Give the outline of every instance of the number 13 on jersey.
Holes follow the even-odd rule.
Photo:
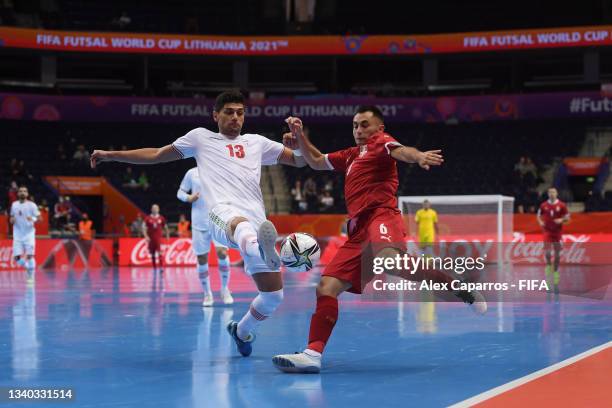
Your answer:
[[[227,149],[228,147],[230,157],[243,158],[245,157],[245,154],[243,146],[239,144],[234,145],[230,144],[226,145]]]

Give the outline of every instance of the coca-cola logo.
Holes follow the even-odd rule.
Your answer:
[[[0,246],[0,268],[11,268],[15,266],[14,261],[13,263],[12,247],[10,246]]]
[[[527,241],[525,234],[521,233],[514,233],[511,242],[502,243],[500,247],[491,239],[482,240],[478,239],[467,240],[459,239],[449,241],[440,240],[433,250],[433,255],[442,258],[447,256],[454,257],[460,256],[471,257],[484,257],[490,262],[496,262],[501,256],[502,262],[515,263],[523,263],[538,264],[544,262],[544,243],[540,241]],[[563,246],[560,254],[562,264],[584,264],[591,262],[591,257],[587,255],[587,248],[585,244],[591,241],[591,235],[563,235]],[[408,245],[408,253],[417,256],[422,252],[418,245],[415,241],[409,240]]]
[[[541,263],[544,256],[544,242],[526,241],[526,236],[522,233],[514,233],[513,239],[512,243],[507,246],[504,252],[504,261],[516,263]],[[578,264],[590,262],[590,257],[586,255],[587,249],[583,244],[591,241],[591,237],[587,235],[563,235],[563,242],[564,244],[560,254],[562,263],[571,264]]]
[[[180,238],[173,241],[169,244],[161,244],[161,251],[163,258],[164,265],[181,265],[196,264],[197,258],[192,248],[191,239],[184,238]],[[145,239],[141,239],[132,249],[130,256],[130,263],[135,266],[142,265],[151,265],[151,257],[148,248],[148,244]]]

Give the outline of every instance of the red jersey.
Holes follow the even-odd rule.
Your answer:
[[[146,226],[147,234],[151,240],[156,241],[160,241],[162,236],[162,228],[166,225],[166,221],[164,217],[160,215],[156,217],[150,215],[145,218],[144,222]]]
[[[562,224],[558,224],[554,222],[555,219],[562,218],[568,214],[568,210],[566,204],[559,200],[553,203],[548,200],[540,205],[538,212],[544,224],[543,228],[546,233],[551,234],[560,234],[562,229]]]
[[[370,137],[365,145],[357,146],[334,152],[325,156],[327,160],[334,170],[345,173],[345,198],[349,217],[354,218],[366,211],[376,208],[390,208],[397,209],[398,205],[396,196],[399,183],[396,161],[391,156],[391,150],[401,146],[392,136],[383,132],[378,132]]]

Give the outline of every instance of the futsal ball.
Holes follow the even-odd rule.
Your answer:
[[[296,232],[286,237],[281,244],[281,254],[280,252],[281,261],[289,272],[303,272],[308,271],[314,267],[318,262],[320,258],[321,252],[319,244],[313,236],[306,233]]]

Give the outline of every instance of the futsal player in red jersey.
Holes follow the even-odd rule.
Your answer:
[[[390,135],[384,132],[384,117],[376,106],[364,106],[359,108],[353,119],[353,136],[357,146],[324,155],[312,145],[302,131],[302,122],[297,118],[286,119],[308,165],[315,170],[334,170],[345,174],[345,198],[349,215],[348,230],[348,239],[322,273],[321,279],[317,289],[317,305],[311,320],[308,347],[301,353],[278,355],[273,358],[273,364],[283,372],[319,373],[323,350],[331,334],[338,317],[338,296],[344,291],[362,293],[362,276],[361,272],[364,244],[372,244],[377,248],[375,256],[392,258],[406,251],[404,223],[399,210],[396,195],[399,182],[396,161],[415,163],[427,170],[432,166],[442,165],[443,160],[440,150],[422,152],[412,147],[403,146]],[[436,282],[450,283],[452,278],[438,271],[418,271],[414,275],[402,276],[410,280],[430,279]],[[477,302],[470,292],[454,294],[468,303],[477,305],[482,313],[486,310],[486,302]]]
[[[558,199],[558,191],[552,187],[548,189],[548,200],[542,203],[538,209],[537,218],[539,225],[542,227],[544,239],[544,249],[546,261],[545,275],[548,281],[552,273],[553,279],[555,287],[559,284],[559,273],[560,253],[562,245],[562,229],[564,224],[569,222],[570,216],[566,204]],[[554,263],[552,260],[552,253],[554,253]]]
[[[169,232],[166,220],[160,213],[159,205],[153,204],[151,208],[151,214],[146,217],[143,224],[143,234],[148,243],[148,249],[152,259],[153,267],[157,268],[156,259],[156,254],[159,254],[160,271],[163,270],[163,262],[161,250],[162,228],[164,231],[167,239],[169,239]]]

